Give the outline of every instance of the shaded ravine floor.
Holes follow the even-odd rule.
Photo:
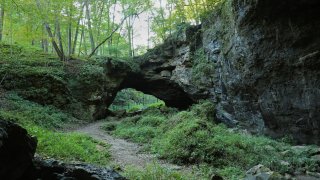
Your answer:
[[[173,164],[167,162],[163,160],[159,160],[155,155],[147,153],[148,152],[143,152],[143,146],[126,140],[114,137],[105,132],[101,128],[105,123],[110,121],[97,121],[99,122],[92,123],[76,129],[72,131],[81,133],[86,134],[95,139],[109,144],[111,145],[110,150],[112,160],[111,165],[119,166],[125,169],[126,166],[130,166],[141,169],[145,169],[149,164],[153,164],[155,163],[159,165],[164,168],[172,170],[176,170],[185,173],[189,174],[193,171],[191,166],[180,166]],[[315,180],[320,179],[307,175],[301,175],[294,177],[298,180]]]
[[[162,160],[156,159],[155,155],[147,153],[142,151],[143,146],[126,140],[117,138],[110,135],[105,132],[100,127],[107,122],[105,121],[100,121],[84,126],[74,131],[86,134],[97,140],[107,143],[111,145],[110,150],[112,160],[112,164],[117,165],[123,168],[127,166],[132,166],[136,168],[140,168],[142,169],[146,168],[148,164],[152,164],[154,163],[158,164],[163,167],[173,170],[186,171],[189,167],[180,166],[168,163]]]

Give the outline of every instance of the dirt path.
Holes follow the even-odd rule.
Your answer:
[[[179,166],[167,163],[165,161],[159,160],[153,155],[141,151],[143,147],[135,143],[130,142],[125,140],[113,137],[105,132],[100,128],[106,121],[101,121],[99,122],[93,123],[81,128],[77,129],[76,132],[84,133],[92,137],[97,140],[105,142],[111,145],[110,151],[112,157],[113,163],[122,167],[128,166],[133,166],[139,168],[145,168],[149,164],[155,163],[159,164],[164,167],[174,170],[181,170],[186,168]]]

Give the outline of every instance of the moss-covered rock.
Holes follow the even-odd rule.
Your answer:
[[[74,116],[80,119],[86,119],[86,120],[103,118],[106,115],[108,106],[111,104],[123,80],[129,71],[138,71],[132,69],[135,66],[120,60],[113,60],[106,58],[87,60],[73,60],[66,62],[62,62],[50,55],[44,54],[41,52],[33,50],[27,50],[21,47],[14,45],[10,46],[8,45],[0,44],[0,54],[2,55],[0,59],[0,75],[1,87],[9,91],[13,91],[27,100],[33,101],[43,105],[52,105],[62,110],[67,111]]]

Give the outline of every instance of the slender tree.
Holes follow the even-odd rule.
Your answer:
[[[110,39],[118,30],[123,24],[128,17],[129,16],[125,17],[117,27],[111,32],[109,36],[108,36],[93,49],[93,51],[89,54],[89,58],[93,56],[96,52],[99,47],[100,47]]]
[[[0,6],[0,41],[2,41],[3,37],[3,31],[4,23],[5,7],[4,0],[2,0]]]
[[[91,18],[90,11],[89,0],[86,0],[86,14],[87,22],[89,33],[89,35],[91,46],[92,51],[96,50],[95,49],[95,43],[92,29]]]
[[[80,23],[83,15],[84,7],[85,6],[83,2],[80,9],[79,16],[77,22],[75,33],[73,45],[72,49],[72,53],[70,54],[75,54],[77,44],[79,32],[80,27]],[[80,45],[82,40],[82,39],[80,41]],[[82,38],[82,34],[81,33],[81,38]],[[81,48],[80,46],[79,48]]]

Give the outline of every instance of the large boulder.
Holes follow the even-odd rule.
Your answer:
[[[25,174],[28,169],[32,167],[32,161],[34,154],[36,150],[37,143],[36,139],[28,135],[26,130],[15,124],[4,120],[0,119],[0,179],[13,180],[21,178]]]
[[[111,169],[98,167],[91,165],[80,163],[72,164],[68,164],[52,159],[45,160],[37,156],[34,161],[34,168],[30,170],[30,172],[23,178],[28,179],[33,179],[56,180],[60,179],[81,180],[127,180],[115,171]]]

